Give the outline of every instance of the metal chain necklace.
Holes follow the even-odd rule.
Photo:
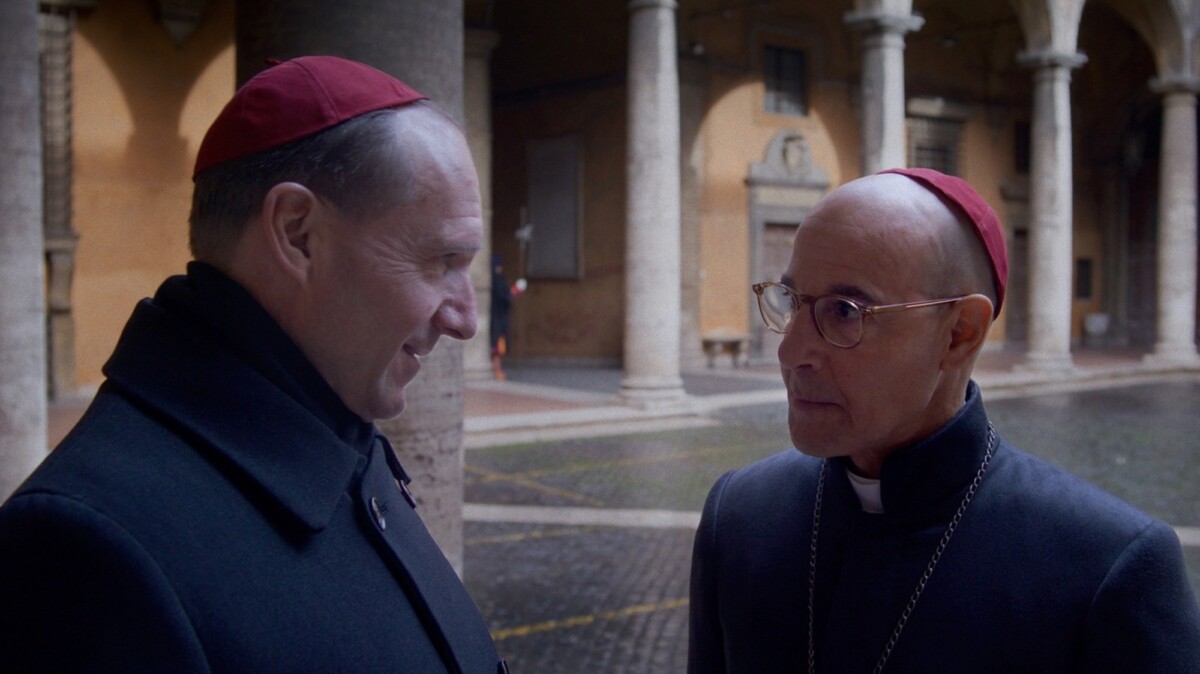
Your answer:
[[[877,674],[881,673],[895,646],[912,612],[981,483],[992,457],[996,442],[996,430],[989,421],[986,452],[980,466],[961,503],[949,524],[900,617],[873,671]],[[827,463],[823,459],[815,497],[808,576],[808,602],[807,606],[808,628],[808,673],[815,674],[814,618],[814,603],[816,580],[818,537]]]

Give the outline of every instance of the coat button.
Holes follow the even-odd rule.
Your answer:
[[[383,513],[384,509],[380,505],[376,497],[371,497],[369,503],[372,515],[376,523],[380,530],[386,530],[386,519]]]

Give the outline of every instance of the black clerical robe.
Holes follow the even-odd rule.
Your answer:
[[[105,371],[107,379],[80,422],[0,511],[0,672],[23,672],[215,672],[464,672],[491,674],[504,670],[481,616],[398,484],[404,473],[381,435],[347,409],[288,337],[243,289],[208,266],[192,263],[187,277],[174,277],[136,308]]]
[[[1001,439],[981,484],[900,635],[883,671],[988,673],[1049,672],[1200,672],[1200,612],[1190,587],[1178,539],[1170,527],[1056,467],[1011,447]],[[818,538],[813,628],[816,672],[872,672],[986,452],[988,423],[977,386],[972,382],[965,405],[949,423],[924,442],[890,456],[882,468],[883,514],[865,514],[846,476],[847,460],[829,459]],[[722,476],[709,495],[695,540],[691,582],[689,673],[807,672],[809,575],[813,507],[821,461],[791,450]]]

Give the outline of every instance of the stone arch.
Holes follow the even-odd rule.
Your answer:
[[[1197,64],[1200,57],[1197,53],[1195,41],[1200,25],[1200,6],[1188,0],[1099,0],[1126,20],[1142,38],[1154,53],[1159,79],[1172,80],[1182,78],[1194,78],[1198,72]]]
[[[1076,49],[1080,22],[1085,0],[1009,0],[1019,18],[1026,41],[1026,50],[1032,54],[1042,53],[1073,54]]]

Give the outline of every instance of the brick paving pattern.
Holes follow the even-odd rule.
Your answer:
[[[517,674],[549,674],[591,671],[642,674],[685,672],[687,643],[687,590],[693,530],[689,528],[467,522],[465,581],[493,630],[502,653]],[[788,447],[785,404],[756,405],[723,409],[711,415],[716,426],[491,447],[467,451],[466,501],[491,506],[540,506],[550,508],[641,509],[698,512],[709,487],[722,472]],[[1001,433],[1015,444],[1066,467],[1178,527],[1200,532],[1200,458],[1195,438],[1200,437],[1200,378],[1182,381],[1041,395],[1001,396],[986,405]],[[1200,594],[1200,542],[1184,545],[1193,584]]]

